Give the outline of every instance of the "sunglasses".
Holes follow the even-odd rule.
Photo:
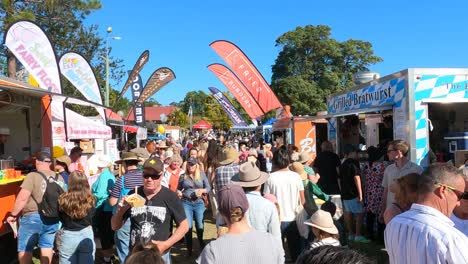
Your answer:
[[[158,174],[143,174],[143,178],[146,179],[152,178],[150,179],[154,180],[158,180],[161,177],[162,173]]]
[[[464,192],[460,191],[453,187],[448,185],[437,182],[435,184],[440,186],[444,186],[448,189],[452,191],[456,194],[458,202],[459,201],[463,199],[468,200],[468,192],[466,191]]]

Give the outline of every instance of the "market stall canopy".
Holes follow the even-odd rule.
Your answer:
[[[234,126],[230,129],[234,131],[241,130],[255,130],[256,128],[257,127],[253,124],[251,124],[247,126]]]
[[[193,126],[194,129],[211,129],[212,127],[209,123],[203,120],[200,121]]]
[[[273,125],[273,124],[276,120],[276,118],[271,118],[263,124],[264,126],[267,125]]]
[[[73,111],[67,108],[66,107],[65,114],[66,114],[67,132],[68,139],[112,139],[112,133],[111,128],[100,123],[92,120]],[[59,112],[56,116],[53,116],[53,129],[58,130],[63,130],[63,124],[64,118]]]

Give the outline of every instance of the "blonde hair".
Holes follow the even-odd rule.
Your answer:
[[[272,147],[273,146],[269,143],[268,143],[264,145],[263,148],[264,151],[270,151]]]
[[[203,182],[202,175],[201,177],[201,172],[199,164],[198,163],[193,165],[197,167],[196,168],[194,174],[194,180],[201,182]],[[187,173],[185,173],[184,179],[187,179],[187,177],[190,177],[190,171],[188,169],[188,162],[186,168],[187,169]]]

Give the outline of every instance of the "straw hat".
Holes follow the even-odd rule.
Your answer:
[[[240,164],[239,173],[233,177],[232,176],[231,182],[242,187],[254,187],[259,186],[268,180],[269,174],[261,171],[260,170],[253,162],[246,162],[241,165]]]
[[[163,141],[157,142],[156,143],[156,148],[162,149],[166,149],[169,147],[166,145],[166,141],[164,139]]]
[[[97,166],[99,168],[107,168],[111,166],[112,165],[111,158],[107,155],[101,155],[98,157]]]
[[[290,166],[290,170],[295,172],[299,174],[300,175],[302,180],[308,179],[307,178],[307,173],[304,169],[304,165],[298,162],[293,162]]]
[[[226,165],[232,163],[237,160],[239,155],[235,148],[231,147],[226,147],[224,150],[223,148],[221,160],[219,163],[221,165]]]
[[[69,167],[71,163],[71,159],[68,157],[70,156],[64,155],[61,156],[56,158],[56,162],[57,161],[61,163],[63,163],[67,165],[67,167]]]
[[[309,154],[309,152],[303,152],[299,155],[299,159],[296,161],[303,164],[309,161],[311,158]]]
[[[130,152],[122,152],[121,159],[114,162],[117,164],[120,164],[125,161],[140,161],[136,153]]]
[[[334,224],[333,221],[332,217],[330,213],[320,209],[314,213],[308,220],[303,223],[307,225],[314,227],[330,234],[338,234],[338,230]]]

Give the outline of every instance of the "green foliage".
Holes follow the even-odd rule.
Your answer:
[[[296,115],[312,114],[318,111],[326,110],[326,98],[331,94],[342,91],[354,86],[353,75],[359,72],[368,70],[368,67],[383,60],[374,54],[371,43],[352,39],[341,42],[331,38],[331,28],[324,25],[307,25],[285,33],[276,40],[276,46],[282,48],[272,68],[272,78],[271,87],[282,103],[291,105],[292,112]]]
[[[20,19],[26,19],[34,21],[47,33],[58,56],[70,51],[80,53],[83,57],[89,61],[93,69],[100,87],[105,87],[105,61],[102,57],[106,56],[106,40],[99,36],[97,25],[84,26],[84,21],[89,14],[94,11],[100,9],[102,5],[100,0],[52,0],[38,1],[16,0],[2,0],[0,4],[0,37],[3,38],[7,28],[13,23]],[[109,68],[111,84],[118,85],[122,80],[125,75],[122,63],[123,61],[112,56],[112,50],[109,48]],[[111,88],[110,96],[111,106],[113,105],[113,111],[123,110],[128,112],[129,106],[129,101],[125,98],[119,98],[115,95],[116,91]],[[62,93],[66,95],[70,95],[75,97],[84,98],[63,76],[62,78],[63,87]],[[72,108],[82,114],[97,114],[94,109],[90,109],[80,106],[73,106]],[[12,55],[7,53],[3,47],[1,51],[6,57]],[[101,92],[103,100],[105,92],[103,89]]]
[[[144,106],[161,106],[161,104],[153,98],[151,98],[147,99],[144,103]]]
[[[205,103],[208,96],[205,92],[204,92],[200,90],[196,91],[192,91],[188,92],[184,98],[180,103],[181,108],[183,112],[188,113],[191,104],[192,106],[193,116],[202,116],[204,115],[205,107]]]
[[[168,117],[168,124],[171,125],[176,126],[185,127],[185,128],[189,126],[188,121],[189,123],[189,119],[187,113],[183,112],[181,108],[177,108],[176,110],[171,113]]]
[[[206,110],[204,114],[205,120],[207,121],[215,128],[227,130],[233,126],[233,124],[229,117],[215,98],[211,95],[209,95],[206,99],[205,104],[205,108]]]

